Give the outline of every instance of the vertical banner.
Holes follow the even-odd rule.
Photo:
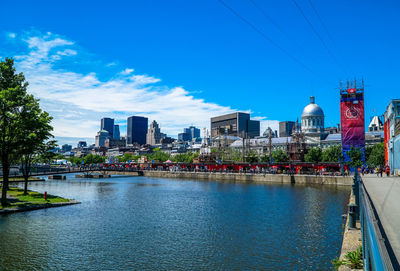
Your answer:
[[[342,147],[344,158],[344,163],[350,160],[346,152],[346,151],[350,150],[351,146],[357,147],[361,148],[364,154],[365,140],[365,133],[364,110],[364,102],[362,96],[357,96],[359,97],[341,99],[340,109],[341,115],[342,139]],[[363,154],[363,159],[365,159],[364,156]]]
[[[389,124],[388,126],[389,120],[385,120],[384,125],[384,136],[385,152],[385,165],[386,165],[390,164],[388,162],[389,154],[388,156],[389,150],[388,145],[389,141],[389,137],[390,133],[389,134],[388,129],[390,126]]]

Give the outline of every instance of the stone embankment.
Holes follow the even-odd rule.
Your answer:
[[[143,171],[143,176],[150,177],[184,179],[207,180],[213,181],[234,182],[263,183],[281,183],[304,184],[319,184],[340,185],[351,186],[353,182],[352,177],[348,176],[345,177],[341,176],[326,176],[304,175],[267,174],[237,173],[222,173],[200,172],[184,172],[162,171],[147,171]],[[118,172],[110,171],[105,174],[120,175],[138,176],[138,172]]]
[[[70,205],[79,204],[81,203],[75,200],[71,200],[67,202],[48,203],[44,204],[34,204],[17,207],[8,208],[0,210],[0,215],[12,213],[29,211],[43,209],[58,207],[66,206]]]
[[[360,224],[357,220],[356,227],[357,228],[349,228],[349,214],[347,214],[347,218],[345,226],[343,235],[343,239],[340,257],[339,256],[339,260],[344,261],[346,261],[345,256],[348,252],[355,251],[361,246],[362,246],[362,238],[361,233]],[[339,267],[339,271],[361,270],[363,269],[352,269],[346,265],[344,264]],[[355,203],[355,197],[353,193],[351,193],[349,201],[350,205]]]

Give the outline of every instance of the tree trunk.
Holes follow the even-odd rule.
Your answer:
[[[24,195],[27,195],[28,193],[28,183],[30,168],[30,164],[29,162],[25,162],[24,168],[23,168],[24,184]],[[28,157],[27,159],[29,159]]]
[[[8,162],[8,157],[3,157],[2,161],[3,171],[3,181],[2,185],[3,185],[2,189],[2,193],[1,204],[3,207],[7,206],[7,194],[9,178],[9,174],[10,166]]]

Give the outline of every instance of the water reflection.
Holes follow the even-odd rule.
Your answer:
[[[30,189],[77,199],[83,203],[79,205],[9,215],[0,217],[0,250],[4,252],[0,257],[0,269],[17,270],[167,270],[203,270],[252,269],[275,270],[330,270],[330,262],[337,254],[341,244],[341,215],[345,211],[349,188],[327,186],[273,185],[254,185],[138,177],[122,177],[100,180],[68,178],[67,181],[52,181],[32,184]]]

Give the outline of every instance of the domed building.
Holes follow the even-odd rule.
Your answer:
[[[311,95],[310,100],[310,104],[307,105],[303,110],[301,117],[301,129],[304,134],[320,134],[324,132],[324,114],[322,108],[316,104],[315,103],[315,97]]]

